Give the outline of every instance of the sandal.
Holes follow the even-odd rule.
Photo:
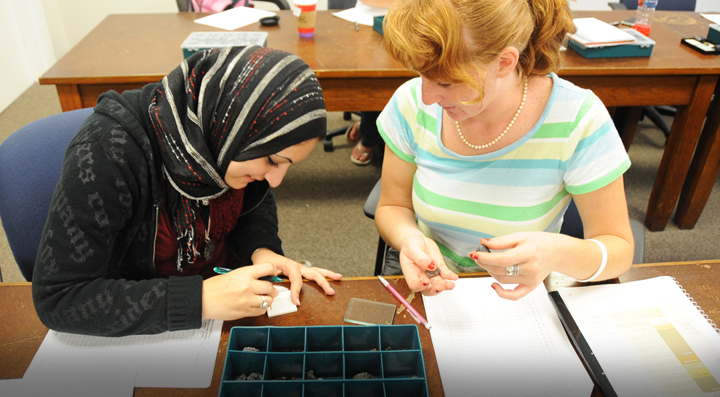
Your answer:
[[[360,123],[359,121],[350,125],[346,130],[345,135],[348,142],[354,142],[352,143],[359,141],[361,138],[361,134],[359,128]],[[353,136],[357,136],[354,139]]]
[[[368,150],[368,151],[363,150],[364,146],[363,147],[362,142],[358,142],[351,153],[350,159],[354,164],[363,166],[368,164],[372,161],[373,157],[373,148],[364,148]],[[356,151],[356,150],[360,152],[359,158],[355,158],[353,155]]]

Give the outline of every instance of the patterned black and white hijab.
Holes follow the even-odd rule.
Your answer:
[[[271,155],[291,146],[326,134],[326,110],[321,88],[313,72],[306,63],[296,56],[282,51],[256,46],[247,46],[203,51],[188,58],[159,83],[148,108],[153,133],[162,158],[163,171],[172,188],[181,195],[173,217],[178,234],[179,255],[178,269],[186,262],[193,262],[196,256],[194,231],[193,227],[200,201],[217,198],[231,189],[224,181],[224,175],[231,161],[246,161]]]

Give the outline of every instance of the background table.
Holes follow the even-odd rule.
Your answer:
[[[660,12],[656,13],[651,36],[657,43],[650,58],[620,58],[586,59],[571,50],[563,53],[559,75],[584,88],[592,89],[608,107],[634,107],[656,105],[674,105],[678,109],[648,204],[645,223],[651,231],[663,230],[678,202],[706,114],[710,115],[707,139],[714,139],[720,126],[720,104],[716,102],[707,113],[720,71],[720,57],[702,55],[679,43],[682,37],[707,34],[709,22],[694,12]],[[158,81],[182,61],[181,44],[191,32],[220,30],[192,22],[199,15],[192,13],[110,15],[54,65],[39,80],[40,84],[56,84],[63,111],[94,106],[98,95],[111,89],[122,91]],[[268,31],[268,46],[298,55],[314,70],[322,86],[328,111],[362,111],[381,110],[398,86],[417,75],[393,60],[384,50],[381,35],[365,25],[355,32],[354,24],[336,17],[328,11],[318,12],[315,38],[298,38],[296,20],[289,11],[279,11],[280,26],[262,27],[257,23],[238,29],[244,31]],[[719,144],[708,148],[708,158],[693,168],[701,177],[692,176],[696,186],[686,189],[683,202],[688,202],[678,212],[676,218],[683,228],[692,228],[700,215],[713,184],[713,160],[720,157]],[[634,11],[576,12],[575,17],[593,16],[606,21],[618,21],[634,15]],[[635,112],[628,122],[619,126],[626,148],[632,140],[639,113]]]
[[[326,296],[322,290],[313,283],[306,283],[301,294],[301,305],[297,313],[271,318],[263,316],[224,323],[211,387],[204,389],[181,389],[135,388],[134,396],[201,396],[216,397],[218,393],[230,328],[234,326],[251,326],[344,325],[343,318],[349,300],[354,297],[399,305],[376,278],[356,278],[332,283],[336,296]],[[22,377],[47,332],[35,313],[32,301],[30,283],[0,283],[0,330],[0,380]],[[682,262],[636,265],[620,279],[607,282],[624,282],[666,275],[674,276],[714,322],[720,320],[720,303],[718,299],[720,288],[720,260],[716,261]],[[419,331],[422,347],[430,396],[444,396],[431,337],[428,331],[420,326]],[[553,274],[544,282],[549,292],[563,286],[576,286],[580,284],[566,277]],[[403,296],[408,296],[410,292],[402,277],[387,277]],[[415,324],[408,312],[404,311],[395,318],[395,324]],[[418,294],[411,303],[423,315],[427,315],[421,298]],[[600,395],[597,387],[592,395]]]

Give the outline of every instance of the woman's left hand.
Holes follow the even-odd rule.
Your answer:
[[[341,279],[343,275],[326,269],[314,267],[308,267],[284,256],[279,255],[268,249],[262,248],[255,252],[252,257],[253,263],[261,263],[265,262],[273,264],[276,268],[281,270],[282,274],[286,275],[290,281],[291,298],[294,304],[300,306],[300,301],[299,297],[303,282],[303,278],[314,281],[329,295],[334,295],[335,291],[331,288],[329,283],[325,278],[329,278],[336,281]]]
[[[502,252],[489,252],[474,251],[469,255],[481,267],[487,270],[489,274],[499,282],[491,284],[498,295],[503,298],[511,300],[518,300],[533,291],[557,266],[557,250],[567,236],[543,232],[519,232],[490,239],[482,239],[481,243],[494,251],[502,250]],[[504,289],[501,284],[519,284],[513,290]],[[518,265],[518,275],[508,275],[512,270],[513,265]]]

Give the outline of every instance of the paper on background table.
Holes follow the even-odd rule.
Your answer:
[[[558,289],[559,293],[618,396],[720,396],[720,390],[717,385],[720,378],[720,337],[672,277],[663,276],[650,279],[625,283]],[[714,376],[715,392],[707,392],[712,383]],[[681,359],[687,361],[687,369],[682,364]]]
[[[261,18],[276,15],[276,13],[260,9],[245,7],[237,7],[232,9],[194,20],[196,21],[193,22],[205,25],[219,28],[227,30],[233,30],[258,22]]]
[[[701,13],[701,17],[702,16],[715,24],[720,24],[720,14],[713,14]]]
[[[423,296],[428,322],[432,325],[431,336],[445,394],[449,397],[486,395],[515,397],[528,396],[591,396],[593,383],[566,335],[542,283],[534,291],[518,301],[510,301],[498,297],[490,285],[496,280],[486,277],[455,280],[455,288],[432,297]]]
[[[362,4],[358,4],[356,7],[333,13],[333,15],[351,22],[357,22],[360,24],[368,26],[373,26],[373,18],[376,16],[386,15],[388,11],[388,8],[377,7],[373,7]]]
[[[605,22],[599,20],[593,17],[587,18],[575,18],[573,21],[578,29],[574,35],[581,38],[587,43],[611,43],[632,42],[636,40],[632,35],[624,31]]]
[[[154,335],[136,335],[121,337],[99,337],[64,333],[50,330],[43,341],[27,370],[23,379],[41,379],[50,373],[63,374],[66,378],[77,379],[82,378],[84,372],[100,368],[107,371],[110,375],[131,373],[136,387],[204,388],[210,387],[221,334],[222,321],[212,320],[204,320],[201,328],[192,330],[166,332]]]

